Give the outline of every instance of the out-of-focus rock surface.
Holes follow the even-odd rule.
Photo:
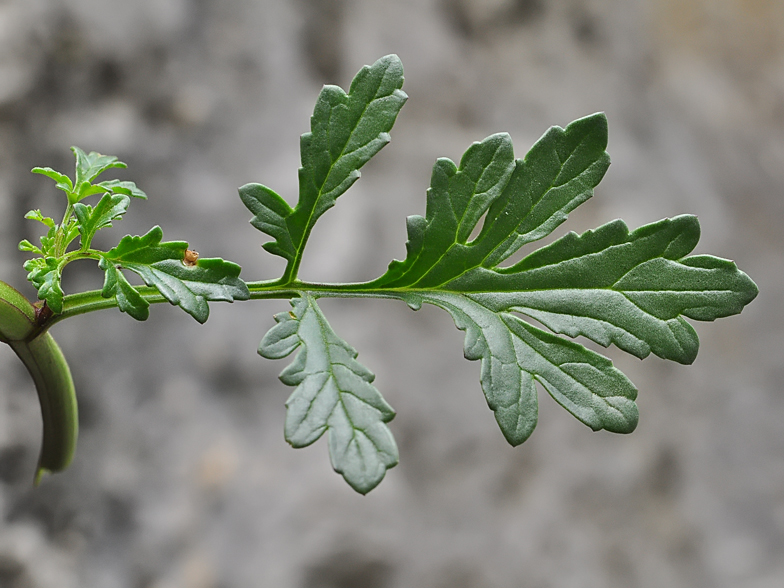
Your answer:
[[[439,155],[457,159],[470,143],[498,131],[510,131],[520,156],[549,127],[602,109],[608,113],[613,164],[593,200],[577,210],[563,230],[581,231],[620,216],[631,226],[682,213],[698,213],[704,232],[698,251],[732,258],[758,282],[761,294],[741,316],[699,325],[701,353],[692,367],[608,352],[640,389],[640,426],[630,437],[589,431],[542,393],[540,424],[531,439],[518,449],[507,446],[482,398],[477,365],[462,359],[462,336],[443,312],[384,302],[325,301],[323,307],[337,331],[357,348],[398,415],[391,425],[400,446],[401,462],[368,497],[357,496],[330,468],[324,441],[296,452],[283,441],[285,388],[276,378],[284,364],[258,358],[256,345],[286,301],[214,305],[206,326],[171,307],[158,304],[145,324],[112,310],[69,320],[53,329],[73,368],[81,407],[81,438],[72,469],[30,488],[40,440],[40,415],[32,383],[9,350],[0,349],[0,586],[12,588],[548,588],[775,588],[784,585],[784,230],[784,3],[777,0],[409,0],[405,2],[374,0],[3,0],[0,7],[0,277],[30,294],[15,244],[37,230],[21,216],[32,207],[60,215],[61,197],[50,181],[27,171],[36,164],[72,170],[71,145],[118,155],[130,168],[121,174],[149,192],[105,240],[161,224],[168,239],[186,239],[202,254],[241,262],[245,279],[275,278],[283,264],[259,248],[266,237],[251,228],[235,187],[257,180],[294,199],[299,140],[322,82],[346,85],[359,67],[393,51],[404,60],[408,99],[387,146],[315,230],[301,274],[306,280],[369,280],[404,253],[406,215],[423,213],[430,166]],[[102,276],[89,264],[69,266],[66,289],[101,287]]]

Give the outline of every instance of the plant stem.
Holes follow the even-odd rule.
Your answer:
[[[293,281],[287,284],[281,284],[279,279],[267,281],[247,282],[251,300],[270,299],[286,299],[294,297],[303,292],[307,292],[316,297],[351,298],[385,298],[400,299],[402,293],[392,289],[380,290],[368,289],[364,283],[348,284],[327,284]],[[119,306],[115,297],[104,298],[99,290],[94,290],[68,295],[63,298],[63,311],[50,319],[48,327],[67,318],[99,310],[114,308]],[[136,287],[142,297],[150,304],[168,302],[153,286]]]

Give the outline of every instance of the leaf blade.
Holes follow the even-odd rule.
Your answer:
[[[99,262],[99,266],[105,273],[105,279],[102,291],[102,296],[106,298],[115,296],[120,310],[128,314],[135,319],[141,321],[147,320],[149,316],[149,304],[141,295],[126,279],[120,270],[122,269],[114,265],[105,258],[101,258]]]
[[[686,364],[693,362],[699,349],[698,336],[682,316],[706,321],[738,313],[757,295],[756,285],[733,263],[710,256],[687,257],[699,239],[699,224],[695,216],[684,215],[655,222],[630,232],[623,221],[614,221],[578,236],[572,232],[531,254],[510,268],[494,269],[477,268],[450,283],[450,289],[461,292],[497,311],[516,311],[534,318],[555,332],[573,337],[582,335],[606,347],[612,343],[642,359],[652,352],[657,356]]]
[[[112,222],[121,218],[126,213],[131,200],[127,195],[106,193],[94,207],[80,203],[73,204],[73,208],[79,224],[78,229],[81,236],[81,243],[83,251],[89,248],[93,238],[97,231],[112,226]]]
[[[544,332],[505,312],[496,312],[466,297],[450,293],[424,293],[423,301],[439,306],[451,314],[457,327],[466,332],[465,357],[470,360],[482,360],[481,384],[489,407],[496,413],[496,419],[510,444],[519,445],[528,438],[536,426],[538,406],[533,380],[539,381],[553,398],[593,430],[605,429],[614,432],[631,432],[637,424],[636,387],[607,359],[578,344]]]
[[[426,218],[410,221],[408,254],[405,260],[392,262],[387,273],[371,283],[375,286],[437,288],[477,267],[495,267],[525,244],[546,236],[567,218],[568,213],[590,197],[609,165],[609,155],[604,151],[607,141],[607,123],[603,112],[573,122],[564,129],[554,126],[534,145],[524,159],[514,159],[511,140],[507,134],[493,135],[469,147],[458,166],[447,159],[439,159],[434,166],[428,197]],[[468,244],[467,239],[486,209],[487,214],[479,236]]]
[[[62,311],[63,299],[64,294],[61,285],[61,270],[60,265],[57,259],[48,255],[47,257],[40,257],[28,260],[24,264],[23,268],[29,272],[27,278],[37,290],[39,299],[46,301],[49,307],[54,313],[58,313]]]
[[[294,447],[308,446],[327,432],[330,457],[334,469],[358,492],[365,494],[378,485],[388,470],[398,463],[398,450],[387,424],[396,414],[372,384],[373,373],[356,361],[357,352],[334,332],[313,298],[304,294],[291,301],[293,311],[275,315],[276,323],[264,337],[259,345],[259,354],[266,358],[280,359],[300,349],[293,362],[281,373],[280,378],[285,384],[296,387],[287,402],[285,438]]]
[[[336,86],[324,86],[318,98],[311,120],[311,131],[302,135],[300,142],[301,164],[299,171],[299,197],[294,209],[268,188],[255,183],[251,189],[246,185],[240,191],[241,198],[254,215],[253,226],[273,237],[274,241],[264,245],[267,251],[285,258],[289,262],[282,281],[289,281],[295,277],[305,244],[315,223],[360,176],[359,169],[390,141],[389,133],[407,97],[401,89],[403,82],[402,64],[397,56],[389,55],[361,69],[353,80],[348,93]]]
[[[139,188],[134,182],[130,181],[115,180],[100,181],[99,183],[95,185],[113,194],[123,194],[132,197],[145,200],[148,198],[146,193]]]
[[[73,184],[71,180],[68,176],[57,171],[49,167],[35,167],[30,171],[33,173],[44,175],[50,178],[56,182],[56,187],[59,189],[69,193],[73,190]]]
[[[222,301],[247,300],[251,296],[247,286],[239,277],[240,265],[218,258],[201,258],[192,266],[183,263],[188,244],[182,241],[162,242],[162,230],[156,226],[143,236],[125,236],[116,247],[103,255],[106,267],[110,265],[117,269],[127,269],[139,275],[148,286],[154,286],[171,304],[179,306],[200,323],[204,323],[209,315],[208,301]],[[118,293],[116,288],[125,286],[119,278],[112,283],[116,285],[114,290],[106,285],[103,295],[107,297]]]
[[[85,186],[89,187],[93,180],[105,171],[112,168],[127,168],[126,164],[122,162],[115,156],[102,155],[97,152],[93,152],[87,153],[75,145],[71,149],[76,159],[76,172],[74,185],[79,192],[79,199],[85,196],[82,191]]]

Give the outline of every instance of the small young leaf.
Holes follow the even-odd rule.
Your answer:
[[[57,188],[64,191],[69,194],[73,191],[73,185],[70,178],[66,175],[56,171],[48,167],[36,167],[31,170],[31,172],[44,175],[54,180]]]
[[[403,82],[403,68],[398,56],[389,55],[361,69],[353,80],[348,95],[338,86],[324,86],[318,98],[311,121],[311,132],[302,135],[300,145],[302,166],[299,170],[299,199],[296,207],[292,208],[272,190],[258,184],[249,184],[240,188],[240,197],[254,215],[253,225],[276,240],[265,245],[266,250],[290,261],[283,279],[287,281],[295,277],[306,241],[315,223],[360,176],[359,169],[390,141],[389,133],[407,97],[401,89]]]
[[[106,193],[94,207],[80,203],[73,204],[74,212],[78,220],[78,229],[81,236],[82,250],[88,249],[95,234],[100,229],[112,226],[112,221],[119,219],[126,213],[131,199],[123,194],[112,194]]]
[[[86,153],[78,147],[74,146],[70,148],[76,157],[76,175],[74,185],[80,189],[80,197],[81,195],[81,188],[85,183],[89,184],[102,173],[108,169],[115,168],[127,168],[126,164],[119,161],[117,157],[113,156],[102,155],[96,152]]]
[[[65,252],[70,244],[79,234],[79,224],[78,220],[74,218],[69,218],[66,222],[62,232],[62,251]]]
[[[25,261],[23,268],[29,272],[27,278],[35,287],[38,291],[38,298],[46,301],[49,307],[54,313],[58,313],[62,311],[63,292],[60,283],[61,276],[59,264],[57,259],[53,257],[41,257]]]
[[[137,187],[135,183],[131,181],[111,180],[106,180],[95,185],[106,191],[116,194],[122,194],[141,199],[147,199],[146,193]]]
[[[201,323],[207,320],[209,313],[208,301],[222,301],[247,300],[250,296],[247,286],[239,277],[240,269],[238,265],[220,258],[201,258],[192,266],[183,263],[188,244],[182,241],[162,242],[162,230],[156,226],[143,236],[125,236],[117,246],[105,254],[102,268],[109,271],[127,269],[141,276],[147,285],[156,287],[169,302],[179,306]],[[127,288],[122,281],[115,277],[107,277],[103,292],[104,297],[118,295],[117,288]],[[125,296],[133,307],[133,295],[127,292],[118,294]],[[129,313],[136,318],[139,314]],[[115,270],[107,270],[108,265]]]
[[[50,217],[44,217],[40,210],[36,209],[27,212],[24,216],[25,219],[34,220],[38,221],[50,228],[56,228],[56,224],[54,220]]]
[[[19,243],[18,248],[20,251],[24,251],[36,253],[38,255],[43,256],[45,255],[42,249],[34,245],[25,239]]]
[[[45,218],[42,222],[50,227],[46,235],[42,235],[40,239],[42,246],[40,249],[24,249],[36,252],[40,251],[39,255],[46,257],[50,256],[59,258],[62,254],[66,252],[69,245],[79,234],[79,224],[77,220],[73,218],[68,219],[62,229],[54,223],[48,224],[51,219]],[[26,240],[19,244],[21,249],[22,243],[30,243]],[[33,220],[41,220],[38,217]],[[29,216],[25,218],[33,218]]]
[[[57,226],[56,226],[49,229],[46,235],[42,235],[39,239],[41,243],[42,256],[46,257],[55,255],[55,243],[57,232]]]
[[[351,346],[335,334],[313,298],[304,295],[292,300],[293,311],[275,315],[276,325],[264,336],[259,347],[259,355],[274,359],[282,358],[301,348],[293,363],[280,374],[281,382],[296,388],[288,400],[285,433],[286,440],[294,447],[306,447],[328,432],[330,458],[333,466],[356,491],[365,494],[379,484],[387,470],[398,463],[398,450],[387,424],[396,415],[372,383],[375,375],[356,361],[357,353]]]

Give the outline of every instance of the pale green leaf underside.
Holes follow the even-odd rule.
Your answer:
[[[372,383],[374,376],[369,370],[356,361],[357,352],[334,332],[312,297],[305,295],[292,301],[293,311],[275,315],[276,325],[262,338],[258,354],[271,359],[284,358],[299,348],[296,359],[280,375],[281,382],[296,388],[288,400],[285,433],[286,440],[294,447],[306,447],[328,432],[329,453],[333,467],[354,489],[363,494],[374,488],[383,478],[387,470],[398,463],[398,450],[387,424],[396,415]]]
[[[127,168],[126,164],[120,161],[114,156],[103,155],[96,152],[87,153],[78,147],[74,146],[71,148],[76,158],[76,172],[74,185],[78,188],[82,186],[86,183],[90,183],[105,171],[111,168]]]
[[[482,360],[481,383],[487,400],[507,440],[513,445],[518,445],[527,439],[536,425],[538,406],[534,380],[539,381],[555,399],[581,421],[595,430],[603,429],[620,433],[630,433],[637,425],[636,390],[632,383],[605,358],[575,343],[544,332],[505,312],[497,313],[466,297],[455,293],[436,292],[423,295],[422,300],[447,310],[452,316],[458,328],[467,332],[463,351],[468,360]]]

